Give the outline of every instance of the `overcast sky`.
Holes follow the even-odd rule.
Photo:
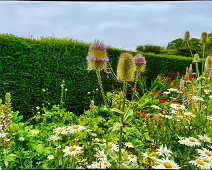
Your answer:
[[[20,36],[27,36],[32,35],[36,38],[43,36],[53,36],[63,38],[71,38],[90,43],[97,39],[104,40],[105,44],[114,47],[128,49],[134,49],[139,45],[153,44],[155,45],[166,46],[171,41],[177,38],[183,37],[184,33],[188,30],[190,31],[191,37],[200,37],[202,32],[212,32],[212,1],[185,2],[168,2],[164,1],[158,2],[47,2],[37,1],[39,2],[9,1],[0,1],[0,33],[11,33]]]

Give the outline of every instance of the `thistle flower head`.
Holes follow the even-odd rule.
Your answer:
[[[184,36],[184,40],[186,41],[189,41],[190,39],[190,32],[188,31],[187,30]]]
[[[208,42],[208,33],[207,32],[203,32],[201,38],[202,42],[204,43]]]
[[[103,42],[97,41],[90,47],[88,54],[87,58],[86,58],[88,62],[88,70],[102,70],[106,68],[107,62],[109,62],[109,58],[107,57],[107,53],[105,45],[104,46]]]
[[[205,69],[208,71],[212,71],[212,56],[208,56],[206,59],[205,64]]]
[[[134,59],[135,64],[136,68],[135,66],[137,72],[141,72],[145,71],[146,66],[146,62],[145,57],[139,54],[135,56]]]
[[[121,55],[118,62],[117,71],[117,80],[120,82],[133,82],[134,80],[135,67],[135,63],[132,55],[126,52],[126,53],[121,54]]]
[[[200,62],[200,59],[198,54],[195,54],[193,59],[195,59],[192,61],[196,62]]]

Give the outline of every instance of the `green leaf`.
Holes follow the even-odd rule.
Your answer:
[[[113,108],[109,111],[116,112],[122,114],[126,113],[116,108]]]

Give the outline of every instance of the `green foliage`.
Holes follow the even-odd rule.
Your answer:
[[[164,49],[160,46],[152,45],[146,45],[144,46],[140,45],[142,46],[137,46],[136,50],[140,52],[149,53],[161,54],[162,53]]]

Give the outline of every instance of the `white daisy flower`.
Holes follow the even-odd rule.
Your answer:
[[[146,152],[141,154],[144,156],[142,157],[148,158],[148,153]]]
[[[96,143],[99,143],[101,141],[97,138],[96,137],[93,141]]]
[[[204,141],[205,142],[211,143],[212,139],[211,141],[211,138],[208,137],[204,134],[203,136],[201,135],[198,136],[200,140]]]
[[[212,121],[212,116],[207,116],[207,120]]]
[[[67,134],[67,132],[66,127],[59,127],[55,129],[53,129],[53,131],[54,133],[59,134]]]
[[[101,163],[104,167],[109,168],[111,166],[110,162],[109,162],[106,160],[102,161]]]
[[[107,160],[107,156],[105,154],[103,149],[102,151],[98,151],[96,155],[97,158],[98,156],[98,159],[102,161]]]
[[[198,160],[193,160],[189,161],[189,163],[194,165],[201,169],[210,169],[210,164],[203,161],[204,160],[196,159]]]
[[[171,93],[169,91],[165,91],[161,94],[163,94],[167,95]]]
[[[168,149],[166,145],[165,146],[161,145],[159,149],[158,148],[156,154],[161,156],[166,155],[164,156],[170,157],[172,152],[170,152],[172,151]]]
[[[155,105],[151,105],[150,107],[160,110],[161,110],[161,108]]]
[[[20,141],[24,141],[26,139],[22,137],[19,138]]]
[[[170,92],[177,92],[178,90],[174,88],[166,89]]]
[[[31,134],[34,135],[36,135],[40,133],[40,131],[38,130],[31,130]]]
[[[181,167],[172,160],[169,160],[167,157],[166,159],[162,158],[163,159],[157,159],[156,164],[157,164],[159,165],[152,167],[155,169],[160,169],[158,168],[163,169],[180,169]]]
[[[172,119],[174,117],[172,116],[166,115],[162,115],[162,117],[164,117],[168,119]]]
[[[209,98],[212,98],[212,95],[210,95]]]
[[[67,129],[69,132],[69,133],[73,134],[71,133],[79,132],[86,129],[85,126],[78,125],[74,125],[72,126],[68,126]]]
[[[84,167],[80,166],[75,169],[86,169]]]
[[[82,150],[82,147],[77,146],[73,145],[75,146],[69,146],[71,147],[67,146],[66,145],[65,149],[63,149],[63,152],[65,152],[65,155],[63,156],[72,155],[75,157],[76,154]]]
[[[175,110],[171,110],[170,113],[172,114],[176,114],[176,111]]]
[[[200,156],[205,157],[211,159],[212,159],[212,152],[209,150],[205,148],[204,147],[201,151],[201,149],[197,149],[198,152]]]
[[[97,168],[98,164],[97,162],[93,162],[92,164],[87,166],[88,169],[98,169],[98,166]]]
[[[95,137],[97,137],[97,134],[95,133],[90,134]]]
[[[130,142],[126,142],[125,145],[126,147],[130,148],[134,148],[133,144]]]
[[[87,129],[86,132],[92,132],[94,130]]]
[[[54,158],[54,156],[52,155],[50,155],[46,158],[49,160],[53,160]]]
[[[137,156],[135,155],[130,154],[129,153],[128,158],[132,163],[136,163],[137,161]]]
[[[188,137],[190,138],[186,138],[179,141],[180,144],[183,144],[187,146],[200,146],[201,144],[198,140],[192,137]]]
[[[60,137],[55,135],[53,135],[49,137],[48,141],[55,141],[60,140]]]
[[[184,116],[191,117],[195,118],[196,117],[193,113],[192,115],[192,112],[184,112]]]
[[[119,148],[118,150],[118,145],[115,144],[111,142],[109,142],[108,145],[110,149],[115,151],[118,152]]]
[[[169,106],[173,109],[177,109],[178,108],[178,104],[173,103]]]

